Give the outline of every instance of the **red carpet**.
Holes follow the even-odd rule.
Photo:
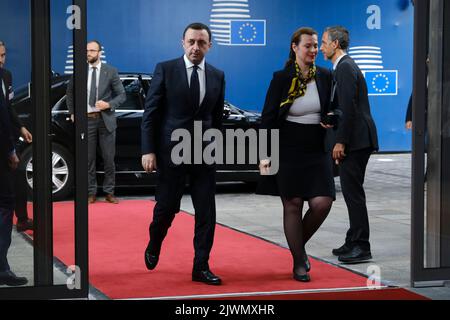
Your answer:
[[[331,292],[309,293],[287,294],[272,294],[257,296],[251,296],[231,298],[225,298],[228,300],[429,300],[429,299],[409,291],[402,288],[386,288],[388,289],[355,291],[339,291]],[[218,298],[213,300],[219,300]]]
[[[239,296],[249,294],[272,293],[272,298],[280,297],[289,299],[291,293],[299,293],[303,291],[311,297],[311,291],[321,290],[334,292],[312,295],[317,298],[337,297],[335,292],[344,289],[366,289],[367,279],[351,272],[316,260],[312,260],[311,282],[306,284],[293,281],[291,271],[291,257],[288,250],[267,242],[222,226],[217,226],[214,246],[211,255],[210,264],[212,271],[223,277],[223,285],[217,287],[192,282],[190,278],[193,258],[193,240],[194,218],[186,213],[179,213],[164,243],[158,266],[154,271],[148,271],[145,266],[143,255],[148,239],[148,226],[151,220],[154,203],[150,201],[122,201],[118,206],[100,202],[89,207],[90,279],[91,284],[110,298],[118,299],[137,298],[165,298],[186,297],[190,298]],[[73,203],[54,203],[54,254],[67,265],[74,265]],[[383,297],[383,290],[370,290],[375,294],[374,299]],[[347,292],[342,297],[356,298],[361,296]],[[303,298],[298,296],[294,299]]]

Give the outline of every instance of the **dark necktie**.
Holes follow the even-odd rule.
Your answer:
[[[195,64],[193,67],[192,76],[191,74],[190,88],[191,100],[194,108],[196,109],[199,107],[200,101],[200,85],[199,80],[198,71],[197,71],[199,67]]]
[[[95,106],[97,98],[97,68],[95,67],[93,67],[91,81],[90,93],[89,98],[89,105],[93,108],[95,108]]]

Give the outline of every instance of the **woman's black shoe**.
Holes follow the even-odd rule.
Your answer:
[[[293,278],[297,281],[304,282],[310,282],[311,280],[311,279],[308,273],[307,273],[303,275],[298,274],[294,272],[293,274]]]
[[[305,269],[307,269],[306,265],[303,265],[299,266],[294,266],[293,271],[293,278],[298,281],[303,282],[308,282],[311,280],[307,270]],[[303,274],[301,274],[297,272],[301,272]]]
[[[311,268],[311,265],[308,257],[307,256],[305,263],[306,267],[306,271],[309,272],[310,272]]]
[[[307,255],[305,251],[304,257],[305,267],[307,272],[310,272],[311,268],[311,266],[308,255]]]

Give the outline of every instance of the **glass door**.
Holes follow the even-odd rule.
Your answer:
[[[23,83],[12,104],[32,136],[32,141],[19,141],[16,148],[21,159],[18,174],[22,183],[15,187],[17,196],[25,192],[25,200],[21,200],[28,214],[28,218],[33,220],[32,230],[21,231],[16,220],[11,232],[13,240],[8,257],[12,269],[20,277],[27,277],[27,285],[10,283],[0,287],[0,299],[54,299],[87,298],[89,292],[88,275],[88,256],[87,173],[86,114],[86,63],[86,0],[61,1],[57,0],[4,0],[12,3],[3,7],[0,21],[2,33],[11,40],[12,68],[17,74],[17,84]],[[73,76],[75,123],[60,108],[65,99],[67,83]],[[61,51],[53,46],[62,35],[70,42],[64,53],[64,59],[72,65],[71,74],[58,70]],[[57,129],[62,120],[67,126],[67,135],[63,137]]]
[[[450,2],[442,0],[420,0],[415,2],[415,39],[413,117],[414,130],[413,141],[412,240],[412,272],[411,281],[413,286],[436,286],[443,285],[445,281],[450,279],[450,204],[449,200],[450,190],[450,170],[448,164],[450,160],[450,105],[449,90],[450,80],[449,76],[450,34]]]

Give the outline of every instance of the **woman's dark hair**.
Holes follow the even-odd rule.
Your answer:
[[[300,43],[302,35],[308,35],[312,36],[314,35],[318,35],[317,30],[316,32],[313,28],[307,27],[302,27],[295,31],[292,36],[290,44],[289,52],[289,58],[285,65],[285,67],[287,67],[295,63],[296,57],[296,55],[292,48],[292,44],[296,44],[297,45]]]

